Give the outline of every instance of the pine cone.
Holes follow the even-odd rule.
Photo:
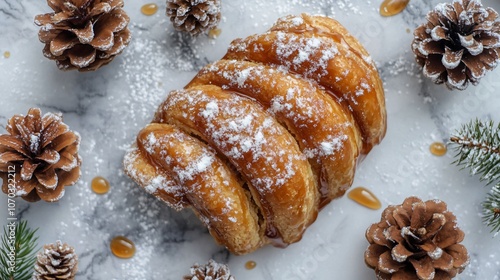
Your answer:
[[[224,264],[220,264],[211,259],[207,264],[201,266],[198,264],[194,264],[191,268],[190,273],[192,274],[184,276],[183,280],[234,280],[234,277],[230,275],[230,272],[228,266]]]
[[[2,189],[4,193],[13,193],[12,186],[15,186],[15,195],[32,202],[42,199],[49,202],[58,201],[64,194],[65,186],[73,185],[80,178],[80,168],[81,160],[78,154],[80,135],[76,132],[70,131],[67,125],[63,123],[62,116],[56,114],[48,113],[41,117],[41,111],[37,108],[31,108],[26,116],[16,115],[9,119],[6,129],[8,134],[0,135],[0,176],[3,180]],[[15,177],[15,184],[9,181]]]
[[[78,257],[75,253],[74,248],[65,243],[63,245],[60,240],[53,244],[45,245],[42,251],[37,254],[37,261],[35,264],[33,276],[33,280],[54,280],[63,279],[70,280],[74,279],[78,268]]]
[[[459,243],[464,239],[464,232],[458,228],[455,215],[447,210],[447,204],[438,200],[430,200],[425,202],[415,197],[408,197],[402,205],[390,206],[384,210],[380,222],[370,226],[366,233],[366,237],[370,244],[365,253],[365,261],[368,266],[376,270],[377,279],[450,279],[463,271],[469,260],[466,248]]]
[[[46,45],[42,52],[47,58],[55,60],[58,67],[63,70],[93,71],[111,62],[116,55],[120,54],[130,41],[131,35],[128,28],[129,18],[123,9],[123,0],[47,0],[48,4],[55,12],[35,16],[35,24],[42,26],[39,32],[39,39]]]
[[[220,6],[220,0],[167,0],[167,14],[174,26],[176,30],[190,33],[192,36],[196,36],[208,30],[215,28],[218,24],[221,17]]]
[[[497,12],[491,8],[483,8],[480,1],[470,0],[456,0],[451,3],[442,3],[427,15],[427,22],[417,28],[414,32],[415,37],[412,43],[412,49],[416,56],[417,63],[422,66],[424,75],[430,78],[437,84],[445,83],[448,88],[463,90],[467,88],[469,82],[476,86],[486,72],[495,68],[499,62],[500,44],[500,23]]]

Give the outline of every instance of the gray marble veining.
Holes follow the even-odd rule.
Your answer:
[[[223,1],[223,17],[220,37],[214,40],[204,36],[194,39],[174,31],[164,13],[165,1],[157,2],[161,11],[149,18],[140,13],[140,7],[149,1],[125,1],[125,9],[130,16],[133,41],[115,61],[94,73],[62,72],[41,54],[42,46],[37,37],[38,28],[33,22],[34,15],[51,11],[44,1],[25,1],[5,0],[0,3],[0,133],[4,133],[7,119],[16,114],[25,114],[30,107],[39,107],[45,112],[62,112],[66,123],[81,134],[82,177],[76,185],[68,188],[64,197],[59,203],[49,204],[41,202],[29,204],[17,199],[17,217],[28,220],[32,227],[39,227],[40,244],[62,240],[74,246],[80,258],[78,280],[124,279],[153,280],[180,279],[194,262],[205,263],[209,258],[228,263],[236,279],[375,279],[374,273],[364,265],[363,256],[367,244],[364,234],[367,227],[380,219],[380,212],[365,209],[344,197],[333,202],[322,211],[317,220],[307,231],[302,241],[285,249],[267,247],[247,256],[235,256],[215,244],[202,224],[190,211],[176,212],[144,192],[122,173],[122,159],[125,151],[133,141],[138,131],[152,118],[154,111],[168,91],[183,87],[202,66],[221,57],[232,40],[266,30],[281,15],[304,12],[333,16],[347,27],[367,48],[379,67],[386,91],[389,130],[385,139],[359,166],[354,184],[369,187],[382,201],[384,206],[401,203],[407,196],[417,195],[425,199],[439,198],[447,202],[466,234],[465,244],[470,252],[471,264],[457,279],[500,279],[499,242],[481,222],[480,204],[488,191],[478,180],[450,164],[453,160],[452,152],[439,159],[428,152],[429,143],[445,140],[463,123],[476,117],[500,121],[499,69],[489,73],[478,86],[462,92],[450,92],[443,86],[438,86],[421,76],[410,48],[413,29],[423,21],[427,12],[439,2],[435,1],[412,1],[404,12],[391,18],[383,18],[377,13],[379,2],[357,0],[273,1]],[[109,250],[109,241],[116,235],[125,235],[136,243],[137,253],[133,258],[124,260],[114,257]],[[111,191],[105,195],[96,195],[89,188],[90,181],[97,175],[106,177],[111,183]],[[247,271],[243,266],[247,260],[255,260],[258,268]],[[500,2],[485,3],[500,11]],[[0,209],[6,209],[6,199],[0,199]],[[6,50],[12,55],[8,58],[1,56]]]

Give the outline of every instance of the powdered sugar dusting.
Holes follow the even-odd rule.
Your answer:
[[[289,68],[294,69],[298,67],[305,62],[308,62],[310,57],[319,57],[320,59],[311,65],[305,75],[308,76],[319,73],[319,75],[327,75],[328,73],[326,69],[328,65],[329,60],[338,54],[338,48],[333,44],[326,48],[324,47],[324,43],[318,37],[305,38],[291,34],[282,32],[276,32],[276,40],[274,43],[276,48],[276,52],[280,60]]]
[[[436,247],[434,251],[431,251],[427,253],[430,258],[431,256],[431,259],[436,260],[440,259],[443,253],[443,250],[441,248],[437,247]]]
[[[181,108],[186,111],[191,111],[187,117],[191,122],[201,121],[203,125],[203,134],[223,153],[235,163],[247,161],[249,166],[243,166],[236,164],[240,170],[251,170],[250,164],[258,162],[262,163],[262,168],[269,172],[267,177],[251,178],[251,183],[268,191],[278,188],[284,184],[296,174],[291,163],[302,155],[296,153],[288,154],[284,151],[275,148],[285,145],[293,146],[291,139],[278,143],[277,136],[284,132],[271,116],[262,115],[244,99],[237,96],[221,100],[215,98],[197,90],[192,90],[188,92],[182,91],[171,93],[162,110],[168,114],[171,107]],[[218,110],[212,110],[216,102]],[[197,114],[193,108],[200,108]],[[207,115],[207,111],[212,112]],[[262,170],[261,174],[266,174]]]
[[[149,193],[154,195],[174,209],[179,210],[183,209],[184,205],[180,202],[184,194],[182,187],[177,184],[174,180],[167,178],[164,175],[156,173],[152,178],[150,174],[142,172],[135,166],[140,155],[138,148],[134,146],[130,149],[127,152],[124,159],[124,168],[128,173],[135,180]],[[157,194],[162,191],[174,199],[168,200],[162,199],[162,196]],[[153,152],[152,146],[148,146],[152,143],[148,141],[147,145],[149,149],[148,152]],[[157,144],[154,140],[152,145]],[[152,138],[148,138],[149,141]]]

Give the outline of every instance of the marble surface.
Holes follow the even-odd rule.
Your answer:
[[[453,151],[442,157],[432,156],[427,149],[433,141],[445,141],[463,123],[475,117],[500,121],[500,69],[488,73],[478,86],[469,88],[463,92],[449,91],[443,86],[435,85],[421,76],[410,49],[413,29],[423,21],[427,12],[439,2],[413,0],[402,14],[383,19],[378,13],[379,1],[351,0],[319,0],[309,1],[289,0],[223,1],[223,19],[220,25],[221,35],[216,40],[203,36],[193,39],[175,32],[164,14],[165,1],[156,1],[160,8],[158,13],[150,17],[140,14],[140,7],[150,0],[125,1],[125,9],[130,16],[133,40],[128,48],[109,65],[94,73],[62,72],[41,54],[42,46],[37,37],[38,27],[33,24],[34,15],[50,11],[45,1],[0,0],[0,132],[4,133],[7,119],[14,114],[26,113],[29,107],[40,107],[45,112],[62,112],[66,123],[81,134],[82,177],[76,185],[68,188],[61,202],[51,204],[39,202],[32,205],[17,199],[17,217],[27,220],[32,227],[39,227],[40,244],[62,240],[74,246],[80,258],[78,279],[180,279],[194,262],[205,263],[209,258],[228,263],[236,279],[375,279],[374,273],[364,265],[363,254],[368,244],[364,236],[367,227],[380,219],[381,210],[369,210],[344,197],[325,207],[314,224],[308,229],[302,241],[285,249],[266,247],[246,256],[235,256],[216,245],[200,222],[189,211],[175,212],[140,189],[122,173],[122,159],[125,151],[141,128],[152,119],[154,110],[168,91],[183,87],[202,66],[221,57],[231,40],[266,30],[279,16],[304,12],[333,16],[346,26],[367,48],[378,65],[385,86],[388,116],[388,131],[383,143],[375,148],[358,169],[354,186],[366,186],[381,199],[384,208],[390,204],[400,204],[407,196],[416,195],[426,200],[437,198],[445,201],[457,216],[459,224],[466,234],[465,244],[470,252],[471,264],[457,279],[500,279],[499,242],[481,222],[480,204],[489,190],[478,179],[452,165]],[[110,254],[109,245],[111,238],[122,234],[134,241],[137,247],[137,254],[131,259],[119,259]],[[111,182],[111,191],[105,195],[94,194],[88,185],[96,175],[105,176]],[[0,199],[0,215],[6,218],[7,198]],[[247,271],[243,265],[249,260],[257,261],[257,268]],[[487,1],[488,5],[500,11],[500,1]],[[6,51],[11,52],[9,59],[1,55]]]

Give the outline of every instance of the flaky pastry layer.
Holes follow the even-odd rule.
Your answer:
[[[136,143],[125,156],[125,171],[139,185],[175,209],[192,208],[218,242],[236,254],[249,253],[268,243],[283,246],[300,240],[305,230],[316,218],[318,211],[332,200],[344,194],[351,184],[360,155],[367,154],[384,136],[386,129],[386,114],[383,88],[377,71],[366,50],[341,24],[329,17],[303,15],[282,17],[268,32],[233,41],[224,58],[204,67],[184,89],[170,92],[158,109],[152,122],[139,133]]]

